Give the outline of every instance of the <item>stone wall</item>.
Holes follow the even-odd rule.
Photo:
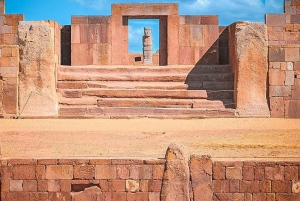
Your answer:
[[[1,195],[0,200],[20,200],[24,201],[35,200],[39,201],[46,200],[75,200],[80,198],[88,201],[94,199],[108,201],[108,200],[125,201],[140,200],[147,201],[172,200],[167,196],[162,196],[162,194],[167,195],[164,189],[168,189],[162,185],[174,184],[172,179],[183,177],[187,173],[183,171],[175,171],[175,175],[164,176],[165,165],[166,163],[165,159],[87,159],[2,159],[0,167],[1,171]],[[233,161],[227,160],[221,161],[202,156],[192,156],[188,165],[191,176],[189,179],[190,185],[186,185],[189,193],[181,194],[181,200],[187,200],[202,201],[255,200],[267,201],[271,200],[286,201],[298,201],[300,197],[299,186],[300,188],[300,162],[286,161],[279,162],[258,160],[252,161]],[[182,190],[185,185],[184,180],[180,180],[175,185]],[[181,164],[168,162],[170,171],[175,170],[172,165],[176,164],[176,170]],[[170,197],[179,191],[173,191],[169,188]],[[169,182],[163,183],[167,177]]]
[[[295,0],[285,0],[285,14],[266,14],[266,23],[268,27],[269,47],[269,91],[270,103],[271,117],[280,118],[286,117],[287,118],[300,118],[300,55],[300,41],[299,43],[300,35],[300,12],[299,10],[300,2]]]
[[[112,60],[111,51],[111,21],[111,17],[107,16],[72,16],[71,35],[71,65],[112,65],[111,58]]]
[[[9,15],[5,14],[5,2],[0,0],[0,117],[3,116],[7,118],[15,116],[18,114],[18,83],[19,61],[19,57],[18,34],[18,23],[23,20],[23,15]]]
[[[209,64],[219,64],[219,35],[218,16],[179,16],[179,65]]]

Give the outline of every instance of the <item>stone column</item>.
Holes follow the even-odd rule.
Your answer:
[[[146,64],[152,64],[152,41],[151,30],[152,32],[151,28],[144,27],[146,28],[144,28],[143,45],[143,59],[144,57],[143,63]]]

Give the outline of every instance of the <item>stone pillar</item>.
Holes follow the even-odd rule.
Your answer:
[[[189,156],[184,151],[184,147],[176,144],[171,144],[168,148],[165,156],[166,160],[165,170],[163,178],[163,181],[161,193],[161,201],[190,201],[189,192],[189,187],[190,173],[188,164]]]
[[[34,22],[29,22],[21,21],[18,28],[19,34],[20,56],[19,90],[19,103],[20,111],[23,111],[21,116],[34,117],[42,117],[57,116],[58,112],[58,102],[56,92],[56,62],[54,36],[54,32],[49,23],[44,21]]]
[[[152,29],[147,27],[144,28],[143,45],[143,60],[144,58],[143,63],[146,64],[152,64],[152,53],[153,55],[152,51],[153,47],[152,44],[152,38],[151,33]]]
[[[260,23],[239,22],[232,24],[229,28],[229,43],[230,61],[233,67],[234,76],[234,94],[237,116],[242,117],[269,117],[270,113],[267,100],[267,84],[268,62],[268,52],[267,29],[266,24]]]

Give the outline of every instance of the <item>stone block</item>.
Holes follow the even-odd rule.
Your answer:
[[[190,37],[190,26],[188,25],[180,25],[179,28],[179,45],[180,47],[185,46],[190,46],[191,42]]]
[[[175,144],[171,144],[168,148],[166,154],[166,168],[164,174],[162,187],[161,194],[161,201],[175,201],[173,200],[190,201],[189,192],[189,177],[190,179],[189,168],[187,162],[186,154],[183,147]]]
[[[71,55],[71,64],[75,66],[82,65],[89,65],[89,45],[87,44],[72,44],[71,47],[72,48]]]
[[[71,42],[72,44],[77,43],[75,44],[80,43],[80,36],[81,38],[80,33],[81,33],[80,30],[80,25],[78,24],[73,24],[71,27]]]
[[[280,47],[269,47],[269,61],[272,62],[281,62],[285,61],[285,49]]]
[[[292,188],[292,192],[296,194],[299,194],[300,192],[300,181],[294,180],[293,183]]]
[[[243,169],[243,180],[249,181],[253,181],[254,179],[254,167],[252,166],[244,166]]]
[[[219,22],[217,21],[219,21],[218,16],[201,16],[201,25],[218,25]]]
[[[272,31],[274,32],[268,32],[268,35],[269,41],[283,41],[284,39],[284,32],[278,32]]]
[[[60,190],[60,180],[48,180],[48,186],[47,184],[48,188],[48,192],[59,192]]]
[[[89,43],[89,25],[87,24],[81,24],[79,25],[80,29],[80,42],[81,44],[88,43]]]
[[[290,43],[288,42],[292,43],[296,43],[295,42],[297,39],[296,33],[294,32],[285,32],[284,35],[284,39],[285,43]]]
[[[101,25],[99,24],[94,24],[96,25],[92,24],[94,25],[89,25],[88,27],[89,31],[88,38],[88,42],[93,44],[98,43],[100,43],[101,31]]]
[[[278,26],[285,27],[286,23],[286,18],[285,14],[267,14],[266,17],[266,25],[269,26]]]
[[[126,180],[126,191],[129,192],[137,192],[139,191],[139,187],[140,185],[138,180]]]
[[[208,47],[214,46],[218,46],[219,32],[219,26],[215,25],[204,25],[203,28],[203,46],[210,46]]]
[[[203,32],[203,26],[197,25],[191,25],[189,26],[190,28],[189,32],[190,34],[190,45],[193,47],[200,47],[204,45]],[[188,37],[186,40],[189,39]]]
[[[270,94],[269,92],[270,97],[286,97],[291,96],[291,86],[270,86]]]
[[[148,165],[144,165],[140,166],[141,165],[134,165],[136,166],[131,166],[130,169],[130,178],[133,179],[152,179],[152,166]]]
[[[283,71],[279,69],[270,69],[269,72],[269,84],[272,86],[277,86],[275,85],[283,86],[285,81],[285,71]]]
[[[46,179],[54,180],[57,179],[73,179],[73,166],[71,165],[48,165],[46,171]]]
[[[285,169],[285,180],[290,180],[297,181],[299,177],[299,167],[297,166],[286,166]],[[300,189],[299,190],[300,192]]]
[[[230,187],[229,180],[214,180],[213,182],[212,189],[213,187],[213,192],[216,193],[228,193],[230,191]]]
[[[241,23],[243,22],[231,25],[229,38],[230,40],[235,39],[235,41],[229,41],[229,44],[234,44],[229,47],[230,52],[229,55],[233,55],[231,58],[235,71],[235,95],[236,111],[238,116],[264,116],[268,117],[270,115],[266,96],[267,86],[268,60],[267,27],[261,23]],[[271,58],[269,61],[272,62]]]
[[[18,113],[18,88],[17,84],[11,84],[6,82],[6,83],[3,84],[3,98],[2,102],[3,112],[8,115],[17,115]],[[15,80],[16,80],[16,78],[12,78]]]
[[[243,176],[243,172],[241,167],[227,167],[226,170],[226,179],[231,180],[229,179],[234,180],[242,180]]]
[[[3,34],[3,44],[10,45],[18,45],[18,38],[17,34]]]
[[[127,179],[129,178],[129,174],[130,166],[128,165],[118,165],[117,168],[117,178],[120,179]]]
[[[294,63],[292,62],[286,62],[286,68],[284,68],[281,70],[285,69],[283,70],[293,71],[294,69]]]
[[[95,172],[95,179],[116,179],[117,177],[116,170],[116,166],[106,165],[96,165]]]
[[[291,181],[272,181],[272,192],[277,193],[291,193],[291,188],[292,186]]]
[[[300,24],[300,15],[298,14],[296,15],[291,15],[291,23],[294,24]]]
[[[284,166],[277,166],[273,167],[265,167],[265,178],[268,180],[282,180],[280,181],[284,180]]]
[[[74,166],[74,179],[82,179],[80,180],[89,179],[93,179],[94,177],[94,166],[90,165],[78,165]]]
[[[131,201],[142,200],[148,200],[148,193],[140,192],[138,193],[127,193],[127,201]]]
[[[112,180],[108,181],[108,187],[110,192],[125,192],[125,180]]]
[[[239,192],[239,188],[240,184],[239,186],[239,180],[230,180],[229,182],[230,188],[229,186],[230,190],[228,190],[232,193],[238,193]]]
[[[300,86],[298,85],[294,85],[296,86],[292,86],[292,99],[295,100],[300,100]]]
[[[203,16],[192,16],[188,15],[183,17],[185,17],[185,20],[183,24],[192,25],[201,25],[201,17]]]
[[[23,180],[10,180],[9,191],[13,192],[16,191],[23,191]]]
[[[271,117],[276,118],[284,118],[284,102],[283,97],[271,97],[270,99],[270,103]]]
[[[298,61],[300,60],[299,53],[299,48],[286,48],[285,51],[285,61]]]
[[[177,65],[179,62],[179,39],[179,19],[178,15],[170,15],[172,16],[168,16],[167,30],[168,38],[168,44],[167,42],[168,48],[168,65]],[[162,40],[162,38],[159,39]]]
[[[288,86],[294,85],[295,74],[294,71],[286,71],[285,74],[285,85]]]
[[[153,174],[152,178],[155,179],[161,180],[163,177],[164,170],[164,166],[162,165],[156,165],[158,166],[153,166]]]
[[[210,158],[211,157],[199,156],[191,156],[190,161],[190,168],[192,184],[193,189],[194,193],[194,199],[197,200],[203,200],[208,201],[212,200],[213,196],[213,192],[210,186],[212,185],[212,173],[213,175],[212,162]]]
[[[58,112],[56,88],[56,65],[54,57],[55,53],[54,51],[55,47],[54,40],[49,23],[44,21],[36,22],[29,22],[21,21],[19,24],[20,59],[19,88],[19,106],[24,109],[22,114],[25,116],[56,116]],[[40,56],[38,58],[35,52],[38,52]],[[26,103],[26,107],[24,107]]]
[[[162,181],[160,180],[150,180],[149,183],[149,192],[160,192],[162,187]]]
[[[258,193],[260,192],[260,188],[259,181],[241,181],[240,184],[240,192],[243,193]]]
[[[36,167],[33,165],[15,165],[17,166],[13,166],[13,179],[18,180],[34,180],[36,179],[36,175],[35,173]]]
[[[17,27],[19,22],[19,21],[23,21],[24,19],[24,15],[22,14],[6,14],[4,17],[4,25],[10,26],[14,26]]]
[[[72,25],[77,24],[88,24],[88,18],[90,17],[86,16],[72,16],[71,19],[71,23]]]
[[[72,201],[80,201],[84,200],[87,201],[102,200],[102,192],[100,188],[96,186],[94,186],[92,187],[83,189],[85,190],[80,192],[75,193],[71,193]]]
[[[225,178],[225,167],[215,166],[213,168],[213,179],[216,180],[224,180]]]
[[[288,118],[300,118],[300,100],[289,100],[285,101],[285,117]]]
[[[179,65],[193,65],[195,60],[194,55],[195,57],[194,51],[196,50],[192,47],[180,47],[179,52]]]

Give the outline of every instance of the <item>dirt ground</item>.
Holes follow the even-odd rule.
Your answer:
[[[130,120],[120,119],[113,120],[107,119],[82,119],[72,120],[52,119],[32,120],[28,119],[18,120],[8,120],[4,119],[0,120],[0,137],[1,153],[2,157],[45,157],[49,158],[54,157],[117,157],[160,158],[164,157],[167,147],[172,143],[179,143],[185,145],[190,154],[206,155],[210,155],[214,158],[247,158],[251,159],[256,158],[268,158],[273,160],[283,158],[293,160],[300,160],[300,120],[290,119],[235,119],[210,119],[186,120],[131,119]]]

